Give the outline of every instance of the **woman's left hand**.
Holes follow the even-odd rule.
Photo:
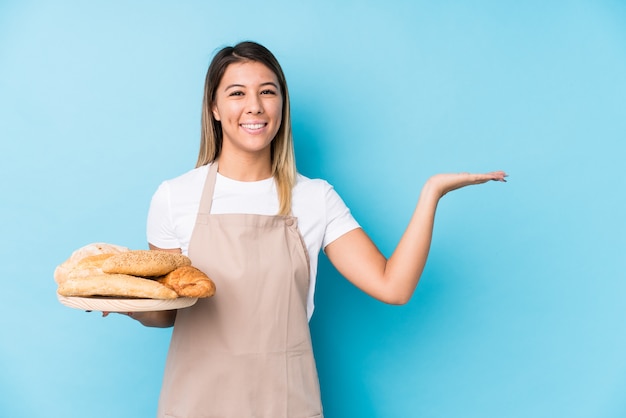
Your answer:
[[[445,174],[437,174],[428,179],[426,186],[433,189],[439,197],[442,197],[449,192],[467,186],[481,184],[490,181],[495,181],[506,182],[506,178],[508,175],[503,171],[495,171],[490,173],[480,174],[465,173]]]

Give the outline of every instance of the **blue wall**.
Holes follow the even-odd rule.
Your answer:
[[[0,1],[0,135],[1,223],[0,266],[3,295],[0,307],[0,417],[136,418],[154,415],[170,331],[143,328],[124,316],[105,317],[64,307],[56,301],[52,272],[76,248],[97,240],[145,249],[145,218],[150,197],[160,182],[192,168],[196,158],[203,77],[215,49],[247,38],[259,41],[274,51],[284,67],[290,85],[298,164],[302,173],[331,181],[384,253],[390,254],[409,218],[424,180],[436,172],[507,170],[510,182],[464,189],[446,196],[440,204],[431,255],[415,297],[404,307],[387,306],[368,298],[339,276],[322,256],[313,333],[327,417],[626,417],[626,311],[624,162],[626,131],[626,3],[618,0],[529,2],[485,1],[231,1]]]

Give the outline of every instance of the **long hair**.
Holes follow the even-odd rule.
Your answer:
[[[282,122],[276,135],[271,144],[271,156],[272,174],[275,180],[279,199],[279,215],[288,215],[291,211],[291,204],[292,190],[296,181],[296,169],[291,124],[289,95],[285,76],[280,65],[274,55],[265,47],[255,42],[245,41],[231,47],[224,47],[214,57],[209,67],[206,75],[201,120],[201,136],[199,153],[196,168],[214,162],[220,155],[222,149],[223,135],[221,123],[215,119],[212,111],[215,101],[217,88],[228,66],[234,63],[252,61],[261,63],[268,67],[276,75],[283,98]]]

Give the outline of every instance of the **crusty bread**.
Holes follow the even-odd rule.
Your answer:
[[[102,266],[102,272],[112,274],[126,274],[135,276],[154,277],[166,275],[177,268],[182,266],[191,265],[191,260],[185,255],[175,253],[153,250],[132,250],[130,251],[116,254],[105,260]]]
[[[80,248],[74,251],[68,259],[58,266],[56,268],[54,274],[54,278],[57,283],[60,283],[69,278],[70,274],[76,267],[79,262],[87,257],[103,254],[115,254],[129,251],[128,247],[105,243],[91,243]]]
[[[59,294],[63,296],[86,297],[98,296],[121,297],[147,298],[154,299],[175,299],[179,296],[175,291],[154,280],[122,274],[101,274],[77,278],[70,278],[60,283],[57,290]]]
[[[207,275],[197,268],[190,266],[184,266],[176,269],[165,276],[157,279],[159,282],[172,289],[180,296],[202,298],[214,296],[216,288],[214,283]]]
[[[96,267],[101,268],[105,260],[114,255],[113,253],[106,253],[102,254],[91,255],[81,259],[76,263],[75,268],[91,268]]]
[[[108,258],[114,255],[110,253],[108,254],[100,254],[88,256],[78,261],[66,277],[71,278],[78,278],[99,275],[104,274],[102,270],[102,265],[107,258]]]
[[[174,299],[180,296],[187,297],[211,297],[215,292],[215,284],[201,271],[191,265],[191,260],[182,254],[155,250],[131,250],[125,247],[103,243],[93,243],[78,249],[63,263],[56,268],[55,273],[59,294],[68,297],[92,297],[96,296],[115,297],[163,299]]]

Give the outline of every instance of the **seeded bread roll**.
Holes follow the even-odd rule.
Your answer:
[[[132,250],[127,252],[116,254],[105,260],[102,266],[102,272],[110,274],[124,274],[136,276],[151,277],[164,276],[179,267],[191,265],[191,260],[187,257],[181,254],[152,250]]]
[[[157,279],[159,282],[172,289],[180,296],[187,297],[204,298],[214,296],[216,288],[214,282],[204,273],[200,270],[191,266],[184,266],[176,269],[165,276]]]
[[[154,280],[122,274],[102,274],[77,278],[69,278],[59,285],[57,291],[61,296],[86,297],[98,296],[117,297],[146,298],[153,299],[176,299],[179,295],[171,289]]]

